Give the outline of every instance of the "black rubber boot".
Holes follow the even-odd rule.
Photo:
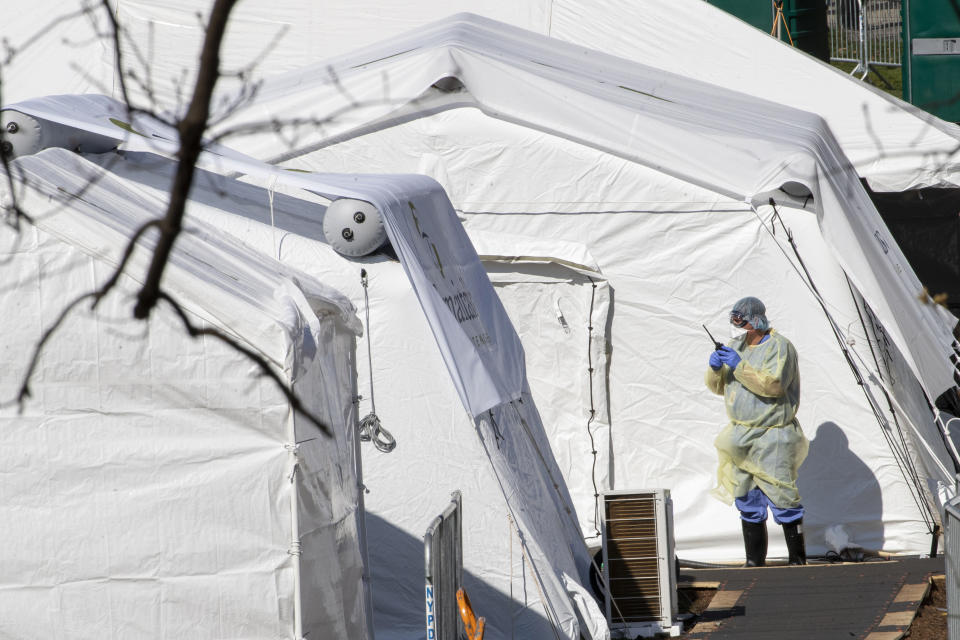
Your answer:
[[[746,558],[746,567],[760,567],[765,566],[765,562],[768,544],[768,539],[766,526],[766,522],[752,523],[741,519]]]
[[[805,544],[802,525],[802,519],[793,522],[783,524],[784,535],[788,551],[788,563],[791,565],[806,565]]]

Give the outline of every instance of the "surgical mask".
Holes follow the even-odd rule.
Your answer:
[[[739,338],[745,335],[748,330],[744,327],[737,327],[731,324],[730,327],[730,338],[734,339]]]

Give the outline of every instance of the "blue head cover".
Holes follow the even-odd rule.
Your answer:
[[[754,327],[757,331],[765,331],[769,329],[769,323],[765,314],[765,306],[757,297],[748,296],[737,301],[734,305],[731,311],[731,317],[740,316]]]

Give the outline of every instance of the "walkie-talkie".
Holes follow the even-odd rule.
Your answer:
[[[705,325],[702,324],[703,327],[713,343],[714,343],[715,349],[715,350],[719,350],[724,346],[721,342],[716,341]]]

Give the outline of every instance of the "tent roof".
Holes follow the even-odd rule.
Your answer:
[[[920,186],[960,185],[960,128],[896,98],[753,27],[717,7],[701,0],[679,0],[667,3],[650,0],[603,0],[591,4],[589,20],[569,2],[551,11],[550,36],[562,39],[751,95],[817,113],[823,117],[860,176],[867,178],[874,190],[897,191]]]
[[[828,122],[848,158],[875,190],[900,190],[912,187],[959,184],[960,128],[888,95],[769,36],[703,0],[594,0],[452,1],[420,0],[390,7],[371,0],[335,0],[324,3],[322,11],[304,12],[300,0],[278,0],[268,3],[242,3],[233,11],[232,26],[241,37],[229,33],[222,55],[226,69],[253,68],[256,75],[269,77],[314,60],[328,59],[424,25],[450,13],[467,10],[524,29],[821,115]],[[161,81],[194,69],[203,31],[194,13],[158,0],[117,1],[117,16],[131,37],[121,43],[128,65],[144,56],[135,43],[150,40],[163,45],[150,61],[154,96],[166,107],[180,103],[172,84]],[[94,62],[82,74],[65,73],[49,64],[50,57],[74,57],[81,42],[96,42],[95,36],[62,38],[55,32],[19,51],[17,60],[5,74],[5,96],[18,100],[31,96],[80,90],[115,91],[109,46],[88,44],[80,54]],[[52,11],[37,11],[33,2],[30,11],[14,12],[11,33],[29,34],[63,9],[60,2]],[[86,15],[57,26],[75,35],[91,29]],[[45,74],[34,73],[37,64],[45,64]],[[221,84],[236,82],[234,78],[223,78]]]
[[[277,0],[269,3],[242,3],[235,9],[222,57],[226,69],[251,68],[255,74],[269,77],[314,60],[330,58],[426,24],[455,11],[468,10],[524,29],[821,115],[830,126],[850,161],[875,190],[901,190],[914,187],[960,184],[960,129],[862,82],[771,37],[702,0],[596,0],[452,1],[420,0],[390,7],[370,0],[335,0],[324,3],[322,11],[304,12],[301,0]],[[8,102],[55,93],[92,91],[118,94],[111,47],[96,34],[106,28],[96,10],[83,12],[52,0],[37,0],[28,11],[12,11],[9,31],[16,54],[4,69],[4,97]],[[126,64],[137,71],[146,54],[137,43],[149,41],[156,43],[149,59],[153,107],[174,107],[182,102],[177,83],[165,81],[194,71],[203,31],[194,13],[158,0],[117,0],[116,13],[130,37],[120,42]],[[83,74],[68,64],[53,61],[85,59]],[[220,85],[236,84],[237,78],[225,77]]]
[[[310,124],[297,130],[297,147],[285,157],[450,108],[475,107],[490,116],[537,129],[611,153],[726,196],[756,205],[765,204],[771,196],[790,202],[781,187],[796,182],[809,188],[824,237],[854,285],[867,299],[930,391],[936,395],[953,385],[953,369],[948,360],[952,336],[942,317],[919,297],[922,288],[872,204],[826,123],[819,116],[531,33],[469,14],[461,14],[374,46],[265,81],[252,105],[228,118],[223,128],[292,117]],[[270,132],[237,143],[243,151],[262,158],[277,150],[277,138]]]
[[[362,329],[351,302],[339,292],[308,275],[277,264],[212,230],[204,224],[191,221],[179,238],[164,277],[164,286],[184,307],[227,332],[239,336],[282,367],[288,362],[288,345],[297,342],[301,328],[313,314],[330,314],[345,327],[358,334]],[[131,236],[146,222],[162,217],[164,203],[128,188],[122,181],[79,155],[57,147],[14,161],[13,176],[22,176],[28,188],[18,195],[41,229],[106,262],[118,265]],[[135,251],[125,272],[137,281],[145,272],[149,252]],[[149,232],[138,246],[152,246]],[[85,292],[64,291],[68,298]]]

